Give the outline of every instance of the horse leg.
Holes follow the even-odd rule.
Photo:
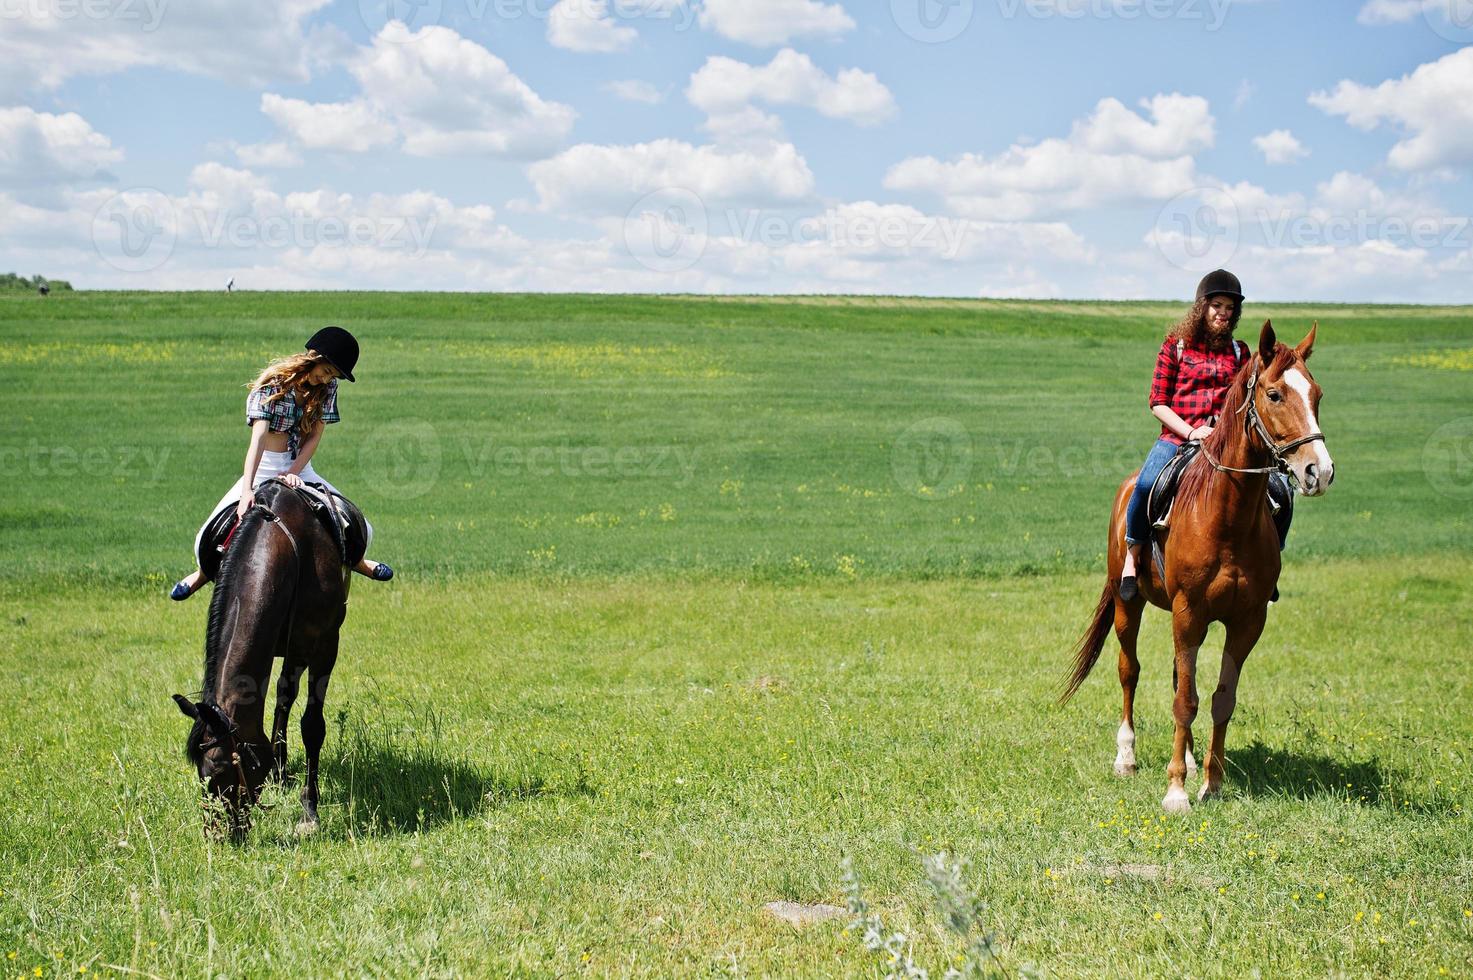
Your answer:
[[[273,775],[278,781],[285,782],[287,773],[287,727],[290,713],[297,695],[301,676],[305,668],[305,664],[288,656],[284,661],[277,683],[277,694],[271,741],[273,753]]]
[[[330,635],[324,637],[310,668],[307,703],[300,724],[301,734],[306,755],[306,777],[301,794],[304,816],[297,826],[298,833],[311,833],[318,828],[318,783],[320,750],[325,739],[326,729],[323,711],[328,685],[337,654],[338,635],[335,628]]]
[[[1186,760],[1190,750],[1191,730],[1199,705],[1196,683],[1196,664],[1198,652],[1207,632],[1207,622],[1194,615],[1185,597],[1180,595],[1173,616],[1176,688],[1173,706],[1175,729],[1172,757],[1168,767],[1168,787],[1162,806],[1169,812],[1188,812],[1191,803],[1184,787],[1188,769]]]
[[[1123,697],[1123,720],[1116,739],[1117,755],[1114,764],[1114,773],[1119,776],[1135,775],[1137,768],[1135,749],[1134,700],[1140,671],[1137,653],[1137,640],[1144,607],[1142,602],[1127,604],[1117,600],[1115,607],[1115,630],[1120,646],[1118,671]]]
[[[1187,743],[1185,758],[1185,762],[1187,769],[1187,774],[1189,778],[1198,772],[1198,766],[1195,756],[1195,749],[1194,734],[1189,728],[1186,734]],[[1174,696],[1178,686],[1178,667],[1173,661],[1172,686]],[[1170,762],[1168,759],[1168,771]]]
[[[1218,684],[1212,700],[1212,713],[1213,727],[1210,740],[1204,780],[1198,798],[1203,800],[1219,797],[1225,773],[1225,741],[1227,728],[1235,709],[1237,687],[1242,666],[1261,635],[1266,619],[1266,607],[1228,624]]]

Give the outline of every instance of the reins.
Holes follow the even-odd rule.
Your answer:
[[[1243,405],[1236,412],[1245,415],[1246,423],[1249,432],[1258,436],[1273,457],[1274,465],[1268,467],[1240,468],[1227,466],[1216,459],[1203,442],[1199,444],[1204,457],[1217,471],[1245,474],[1268,474],[1280,471],[1292,478],[1292,471],[1285,457],[1290,452],[1306,444],[1316,441],[1325,441],[1323,433],[1315,433],[1287,443],[1277,444],[1264,425],[1256,408],[1256,391],[1259,375],[1259,365],[1255,360],[1252,374],[1248,381]]]

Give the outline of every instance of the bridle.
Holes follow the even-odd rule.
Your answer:
[[[245,806],[249,792],[248,783],[241,755],[241,744],[237,738],[235,726],[217,704],[205,703],[201,708],[212,713],[218,723],[224,725],[224,736],[220,734],[216,724],[206,722],[205,728],[210,734],[209,738],[201,740],[199,747],[202,754],[222,745],[229,754],[236,777],[236,806]],[[246,745],[245,750],[251,754],[253,763],[259,766],[260,762],[251,746]]]
[[[1293,473],[1286,459],[1287,454],[1306,444],[1326,439],[1323,433],[1314,433],[1287,443],[1277,443],[1264,425],[1256,407],[1256,390],[1259,377],[1259,362],[1255,359],[1252,374],[1248,381],[1243,405],[1236,412],[1245,415],[1247,429],[1260,438],[1274,459],[1274,465],[1268,467],[1248,468],[1239,468],[1227,466],[1215,459],[1205,445],[1201,444],[1202,453],[1210,464],[1218,471],[1246,474],[1265,474],[1281,472],[1292,479]]]

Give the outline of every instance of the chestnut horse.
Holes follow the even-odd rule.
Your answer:
[[[238,840],[248,828],[248,811],[269,774],[285,777],[287,723],[303,672],[309,673],[307,703],[300,725],[308,766],[301,797],[305,813],[297,831],[310,833],[317,825],[319,754],[326,732],[323,709],[329,679],[337,658],[340,626],[345,619],[349,573],[336,540],[299,492],[274,479],[256,488],[255,503],[235,530],[217,579],[209,610],[202,695],[198,703],[174,694],[179,709],[195,721],[185,746],[208,795],[224,802],[232,834]],[[274,658],[283,658],[270,740],[264,732],[264,707]]]
[[[1240,367],[1227,394],[1219,422],[1183,475],[1164,543],[1164,582],[1148,558],[1137,572],[1141,595],[1127,603],[1118,594],[1123,565],[1125,510],[1136,480],[1134,474],[1118,488],[1109,531],[1107,580],[1092,623],[1079,644],[1061,703],[1074,695],[1098,659],[1112,621],[1120,644],[1119,676],[1123,692],[1123,721],[1117,735],[1116,774],[1135,773],[1134,695],[1139,675],[1137,636],[1146,601],[1171,612],[1174,643],[1175,735],[1163,807],[1169,812],[1186,812],[1191,805],[1184,783],[1189,771],[1195,769],[1191,728],[1199,707],[1196,674],[1198,653],[1211,622],[1223,622],[1226,632],[1219,682],[1210,704],[1213,726],[1199,799],[1214,798],[1222,791],[1226,731],[1235,707],[1238,681],[1244,663],[1261,634],[1280,571],[1279,543],[1266,494],[1269,473],[1286,471],[1308,498],[1323,495],[1334,480],[1334,467],[1317,420],[1321,391],[1305,365],[1314,345],[1317,323],[1295,349],[1277,342],[1271,322],[1264,323],[1257,352]]]

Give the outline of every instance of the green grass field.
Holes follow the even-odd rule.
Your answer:
[[[1146,617],[1139,716],[1141,775],[1125,782],[1110,775],[1119,708],[1112,649],[1069,709],[1052,704],[1069,652],[1098,595],[1109,495],[1155,437],[1144,403],[1152,356],[1175,305],[888,300],[322,294],[0,296],[0,474],[0,681],[9,694],[0,725],[0,974],[38,975],[882,975],[885,966],[840,919],[796,930],[762,911],[771,900],[843,904],[842,859],[852,857],[867,898],[937,977],[963,950],[929,897],[920,857],[942,851],[965,858],[1004,969],[1058,976],[1473,976],[1473,722],[1467,652],[1473,644],[1473,323],[1468,309],[1254,306],[1241,336],[1272,315],[1286,341],[1322,322],[1314,368],[1338,481],[1329,496],[1300,505],[1277,608],[1245,672],[1229,744],[1226,798],[1178,819],[1159,814],[1169,740],[1169,639],[1162,614]],[[321,832],[297,839],[295,787],[272,789],[244,846],[205,841],[181,717],[167,695],[198,688],[207,596],[174,605],[162,593],[187,567],[193,530],[238,471],[246,440],[243,385],[262,363],[329,321],[351,327],[365,350],[317,468],[357,500],[378,528],[374,554],[401,572],[388,586],[357,580],[329,704]],[[1198,686],[1215,684],[1214,629]]]

